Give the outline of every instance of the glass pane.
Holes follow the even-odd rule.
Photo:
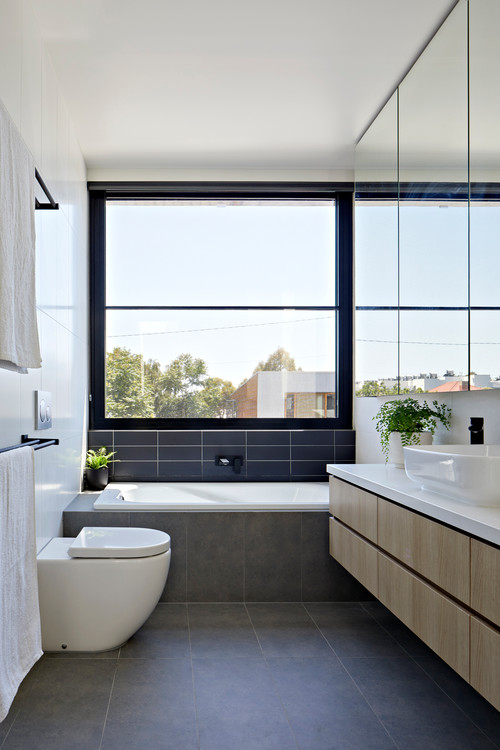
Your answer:
[[[356,147],[355,156],[355,179],[356,183],[355,220],[356,251],[355,256],[355,299],[357,305],[398,305],[398,247],[397,124],[397,94],[394,94],[377,117]]]
[[[401,391],[410,390],[435,391],[467,390],[468,374],[468,319],[467,312],[430,311],[400,312],[401,332],[401,351],[400,355]]]
[[[399,95],[400,233],[400,303],[405,306],[435,305],[462,306],[468,302],[468,233],[467,212],[468,190],[468,126],[467,65],[467,4],[460,1],[400,86]]]
[[[357,396],[372,396],[398,392],[398,314],[394,311],[357,311],[356,316],[356,376],[355,391]]]
[[[323,417],[335,415],[335,405],[331,397],[336,395],[336,343],[335,339],[336,317],[334,312],[310,311],[107,311],[106,417],[234,417],[283,418],[292,410],[297,417]]]
[[[475,388],[495,388],[500,387],[500,311],[471,311],[471,385]]]
[[[288,306],[297,305],[312,306],[335,305],[335,201],[213,201],[143,200],[139,201],[108,201],[106,211],[107,305],[192,306]]]
[[[500,306],[500,202],[478,202],[472,201],[470,212],[470,282],[471,306]]]

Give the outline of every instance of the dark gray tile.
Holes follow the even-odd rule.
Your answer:
[[[79,512],[67,511],[63,512],[63,536],[72,537],[76,537],[84,526],[117,526],[115,527],[129,526],[130,512],[100,511],[93,511]]]
[[[202,440],[200,431],[158,431],[158,441],[160,446],[192,446],[201,445]]]
[[[157,461],[157,446],[119,446],[116,451],[116,460],[120,461]]]
[[[20,685],[14,698],[7,715],[0,723],[0,746],[9,732],[18,714],[22,704],[29,694],[34,683],[36,673],[39,668],[41,661],[43,662],[43,657],[42,660],[35,663],[35,664],[23,680]]]
[[[247,463],[244,459],[240,474],[235,472],[233,466],[216,466],[214,460],[207,461],[203,460],[202,464],[203,480],[212,481],[219,481],[240,482],[246,480],[246,471]],[[221,455],[235,455],[227,452],[226,453],[222,452]]]
[[[129,480],[138,480],[156,478],[157,476],[157,461],[146,461],[142,462],[138,461],[124,461],[122,462],[113,464],[113,477],[114,481]]]
[[[187,608],[187,603],[170,603],[160,602],[144,625],[137,632],[120,650],[120,658],[190,658],[190,653]]]
[[[435,656],[434,652],[425,644],[381,603],[375,600],[370,602],[364,602],[363,607],[377,622],[383,628],[396,640],[406,653],[413,657],[422,656]]]
[[[187,598],[187,521],[188,513],[178,512],[137,511],[131,515],[131,525],[143,528],[151,528],[160,530],[169,534],[171,538],[171,562],[165,587],[161,597],[161,601],[174,602],[185,602]]]
[[[190,481],[201,480],[202,476],[202,469],[200,461],[160,461],[158,465],[158,477],[166,481],[170,480],[183,481]]]
[[[386,657],[403,656],[404,652],[393,638],[382,628],[375,621],[364,609],[361,604],[353,603],[307,603],[306,608],[336,653],[340,658],[349,657]]]
[[[326,461],[292,461],[291,468],[291,475],[296,477],[300,480],[306,481],[309,476],[321,477],[324,482],[329,478],[326,469]]]
[[[246,466],[247,474],[247,478],[255,480],[259,479],[264,480],[267,478],[273,478],[277,480],[286,481],[290,479],[290,461],[248,461]]]
[[[98,447],[104,446],[108,448],[108,450],[112,450],[113,440],[113,431],[89,431],[88,436],[88,447],[94,449]]]
[[[244,513],[194,512],[187,515],[187,601],[244,601]]]
[[[157,446],[157,432],[153,430],[149,431],[120,431],[114,430],[114,441],[115,449],[120,446]]]
[[[293,461],[310,461],[326,463],[334,461],[334,446],[333,445],[308,446],[306,445],[292,446],[291,451],[291,456]]]
[[[318,446],[323,445],[330,446],[334,445],[334,430],[304,430],[302,431],[291,431],[291,442],[292,446],[301,445],[309,445]]]
[[[411,658],[406,656],[399,658],[348,658],[342,660],[349,673],[400,750],[420,750],[427,748],[438,750],[494,750],[494,745]]]
[[[253,657],[262,658],[262,653],[251,622],[244,604],[235,602],[221,604],[215,603],[195,603],[189,602],[188,607],[189,625],[192,655],[193,659],[200,658],[217,657],[232,658]]]
[[[176,750],[193,750],[198,749],[191,665],[189,659],[125,659],[119,661],[108,712],[101,750]]]
[[[290,461],[290,447],[287,445],[279,445],[277,446],[248,446],[247,451],[247,460],[268,461]]]
[[[296,742],[279,699],[275,692],[272,677],[263,659],[207,659],[194,661],[193,665],[198,721],[200,736],[200,750],[297,750]]]
[[[159,460],[172,461],[201,461],[201,446],[160,446],[159,451]]]
[[[300,601],[301,591],[300,550],[301,524],[300,513],[286,512],[246,513],[245,554],[245,601]]]
[[[334,430],[334,443],[336,447],[342,445],[355,445],[355,436],[356,434],[354,430]]]
[[[500,748],[500,713],[452,669],[439,658],[435,656],[414,658],[417,663],[437,684],[471,720],[496,746]]]
[[[333,657],[328,659],[312,658],[295,659],[285,658],[268,660],[276,686],[300,748],[311,750],[396,750],[396,746],[337,659]]]
[[[39,750],[94,750],[99,747],[106,715],[110,691],[117,664],[116,659],[47,659],[43,658],[37,671],[30,691],[22,703],[13,725],[2,746],[7,750],[25,750],[30,747]]]
[[[247,609],[265,657],[313,657],[334,658],[334,653],[301,603],[247,603]]]
[[[246,449],[244,444],[222,444],[224,445],[208,446],[203,445],[203,462],[212,461],[213,463],[218,455],[229,456],[227,457],[236,455],[241,456],[245,459],[245,453]]]
[[[219,430],[215,431],[204,431],[202,434],[202,443],[204,447],[209,446],[226,446],[245,445],[246,437],[246,433],[243,431],[238,431]]]
[[[336,445],[335,447],[334,462],[355,462],[355,445],[345,445],[347,446],[340,445]]]
[[[247,431],[247,446],[269,446],[273,445],[278,446],[290,446],[290,431]]]

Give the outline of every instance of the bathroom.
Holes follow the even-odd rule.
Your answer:
[[[457,678],[371,598],[361,602],[359,586],[327,559],[328,535],[313,513],[286,513],[288,554],[284,569],[271,581],[268,597],[246,591],[240,574],[238,588],[221,563],[216,575],[209,576],[197,559],[195,577],[181,581],[173,531],[172,568],[163,598],[147,626],[118,653],[87,658],[61,654],[43,657],[23,684],[7,719],[0,724],[0,748],[161,748],[416,747],[497,748],[500,724],[495,710]],[[193,155],[171,153],[162,163],[147,149],[126,162],[101,151],[85,108],[72,105],[70,78],[78,78],[80,43],[91,34],[96,15],[113,40],[99,39],[102,71],[112,62],[111,47],[115,43],[125,65],[129,51],[118,43],[133,3],[73,3],[0,0],[0,97],[59,206],[59,211],[36,211],[36,300],[42,367],[22,375],[0,369],[0,447],[17,444],[21,435],[59,439],[59,445],[35,452],[36,551],[63,532],[63,512],[80,491],[87,447],[127,448],[114,468],[117,479],[143,479],[152,462],[144,448],[160,450],[163,428],[156,428],[154,444],[126,442],[133,429],[100,426],[89,411],[90,371],[88,182],[270,182],[351,184],[354,178],[354,145],[455,4],[452,0],[414,3],[383,1],[378,12],[365,0],[331,5],[352,27],[350,44],[325,21],[321,41],[335,33],[344,60],[366,45],[368,60],[377,60],[379,80],[355,92],[364,104],[350,125],[348,149],[322,161],[322,151],[300,162],[283,140],[283,126],[270,135],[270,153],[254,158],[252,132],[233,162],[229,130],[213,155],[199,152],[199,127],[186,139]],[[336,430],[305,428],[303,442],[284,481],[301,476],[316,482],[324,464],[353,461],[363,464],[384,462],[373,418],[385,397],[353,398],[352,415]],[[437,442],[468,444],[470,416],[484,416],[485,443],[500,444],[500,393],[490,390],[436,393],[431,396],[452,408],[451,432],[438,431]],[[191,2],[175,21],[185,25],[182,35],[167,35],[194,77],[209,50],[201,44],[206,33],[223,44],[232,30],[227,4],[216,2],[213,13],[206,13],[194,2],[201,19],[196,37],[190,29]],[[272,34],[285,36],[287,68],[300,48],[297,37],[313,8],[326,13],[325,3],[292,4],[297,16],[285,35],[290,6],[280,2],[276,14],[260,2],[269,26],[247,16],[241,19],[260,39],[263,57],[272,64]],[[212,519],[211,534],[220,533],[231,542],[235,562],[242,531],[243,513]],[[34,431],[34,391],[51,392],[53,428]],[[259,450],[249,457],[253,431],[248,427],[227,447],[245,447],[244,471],[259,470]],[[304,543],[304,550],[291,591],[273,589],[294,559],[292,545]],[[490,372],[472,359],[470,367],[446,363],[446,370]],[[340,661],[328,663],[325,645],[336,639]],[[126,112],[127,88],[123,81],[116,107],[119,116]],[[393,301],[355,298],[358,305],[398,305]],[[356,338],[395,338],[384,322],[378,336],[356,334]],[[359,365],[371,356],[360,342],[353,354]],[[200,458],[210,428],[198,427]],[[397,375],[397,363],[389,372],[368,374],[369,380]],[[238,128],[246,124],[236,102],[232,115]],[[306,127],[299,109],[292,110],[298,132]],[[377,691],[392,703],[388,716],[377,699]],[[85,126],[89,141],[86,153],[81,146],[80,128]],[[256,543],[273,530],[252,529]],[[481,10],[487,0],[470,0],[470,10]],[[290,426],[285,437],[290,448],[297,438]],[[264,428],[266,447],[277,437]],[[211,107],[207,88],[199,106]],[[310,96],[329,97],[327,86]],[[139,695],[140,709],[133,706],[132,690]],[[491,298],[471,304],[495,306]],[[193,669],[196,673],[196,705],[193,696]],[[192,529],[202,541],[205,528]],[[314,701],[298,688],[305,684]],[[431,364],[410,372],[434,370]],[[482,341],[495,341],[490,330]],[[311,550],[311,539],[323,553]],[[492,361],[490,375],[499,375]],[[258,61],[263,78],[267,67]],[[313,47],[302,51],[314,57]]]

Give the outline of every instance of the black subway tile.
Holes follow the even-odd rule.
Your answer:
[[[94,449],[103,446],[107,447],[109,451],[112,449],[113,441],[113,435],[112,431],[89,431],[88,436],[88,447]]]
[[[159,460],[174,461],[201,461],[201,446],[192,445],[185,445],[175,446],[159,446]]]
[[[116,453],[115,460],[124,461],[156,461],[157,457],[157,450],[156,446],[120,446],[116,448]]]
[[[217,430],[215,431],[204,431],[202,434],[203,446],[215,446],[222,445],[226,446],[231,445],[244,445],[246,440],[246,433],[243,431],[235,431]]]
[[[238,482],[245,481],[246,477],[246,464],[245,460],[239,474],[235,472],[232,466],[216,466],[214,461],[203,461],[202,464],[203,476],[203,480],[212,481],[221,481]]]
[[[192,446],[201,445],[202,440],[201,437],[201,431],[196,431],[159,431],[158,436],[159,446]]]
[[[172,479],[179,481],[186,481],[201,480],[202,476],[201,461],[160,461],[158,467],[158,474],[159,478]]]
[[[118,431],[114,430],[114,446],[129,446],[140,445],[157,446],[157,431]]]
[[[264,431],[247,431],[247,446],[260,446],[271,445],[290,446],[290,431],[275,431],[268,430]]]
[[[203,446],[203,461],[214,461],[216,456],[220,455],[233,456],[242,456],[245,460],[245,446],[241,445],[221,444],[222,445],[210,446]]]
[[[114,481],[119,481],[122,479],[138,480],[139,481],[143,479],[157,479],[157,461],[125,461],[123,462],[113,464],[113,477]]]
[[[334,445],[334,430],[306,430],[302,431],[291,431],[291,441],[292,445]]]
[[[290,460],[290,447],[287,445],[278,445],[276,446],[269,445],[265,446],[248,446],[247,451],[247,460],[270,461],[285,461]]]
[[[355,445],[335,445],[335,457],[334,462],[340,462],[338,461],[355,463]]]
[[[355,445],[355,430],[336,430],[334,433],[335,446],[344,445]]]
[[[333,445],[329,446],[325,445],[324,446],[318,445],[320,446],[292,446],[291,453],[292,460],[307,461],[319,461],[332,462],[334,459],[334,449]]]
[[[291,474],[299,477],[307,475],[324,476],[325,482],[328,478],[328,475],[326,471],[326,462],[322,461],[292,461]]]
[[[248,479],[256,480],[269,478],[280,479],[284,481],[288,481],[290,477],[290,461],[247,461],[247,475]]]

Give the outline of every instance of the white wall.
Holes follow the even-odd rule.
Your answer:
[[[79,490],[86,421],[88,355],[87,312],[87,218],[86,169],[51,62],[45,50],[36,18],[30,0],[0,0],[0,96],[33,155],[37,167],[60,207],[59,211],[36,211],[37,255],[37,308],[43,368],[20,375],[0,369],[0,447],[19,443],[21,434],[60,438],[61,445],[36,451],[36,499],[37,549],[41,548],[52,537],[61,533],[62,510]],[[34,389],[50,390],[53,395],[53,426],[51,430],[36,432],[34,428]]]
[[[468,444],[470,440],[469,426],[471,417],[484,417],[484,442],[490,444],[500,444],[500,392],[491,390],[471,392],[460,392],[445,394],[416,394],[411,396],[420,401],[426,400],[430,405],[433,400],[444,403],[452,409],[450,430],[448,432],[441,424],[437,429],[434,438],[434,444]],[[356,463],[384,463],[384,458],[380,448],[379,433],[376,431],[374,417],[382,404],[386,401],[395,399],[394,395],[387,397],[354,397],[354,427],[356,431]]]

